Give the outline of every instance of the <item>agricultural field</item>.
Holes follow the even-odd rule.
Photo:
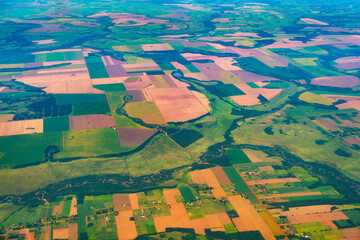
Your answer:
[[[168,1],[164,0],[90,1],[1,1],[0,35],[0,239],[50,240],[55,239],[83,240],[96,239],[200,239],[360,239],[360,233],[360,2],[351,0],[317,1],[266,0],[252,1]]]

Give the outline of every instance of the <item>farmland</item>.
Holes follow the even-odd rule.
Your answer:
[[[318,1],[263,0],[255,1],[206,1],[194,0],[182,2],[139,0],[115,1],[32,1],[1,1],[0,28],[0,215],[0,239],[50,240],[55,239],[170,239],[356,239],[360,237],[359,223],[360,183],[360,33],[359,2],[350,0]]]

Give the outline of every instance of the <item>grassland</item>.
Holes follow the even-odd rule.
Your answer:
[[[71,131],[64,132],[64,136],[63,151],[55,155],[55,159],[78,157],[85,157],[98,156],[106,154],[125,152],[134,148],[130,147],[121,147],[118,136],[117,131],[111,128],[104,128],[102,129],[91,129]]]
[[[45,160],[44,151],[48,146],[53,145],[57,146],[61,151],[62,147],[62,132],[52,132],[50,133],[42,133],[36,134],[20,135],[6,136],[0,137],[0,151],[1,155],[0,166],[3,167],[12,167],[18,165],[24,165],[36,162],[40,162]]]
[[[235,141],[240,144],[247,144],[271,146],[278,145],[285,147],[298,156],[307,161],[324,163],[336,166],[348,175],[355,179],[359,179],[358,174],[360,169],[355,167],[353,162],[357,162],[359,158],[357,152],[348,149],[354,156],[347,158],[338,156],[334,152],[338,147],[336,144],[314,127],[312,127],[307,124],[289,124],[279,123],[271,126],[274,133],[273,135],[269,135],[264,132],[264,129],[271,125],[265,124],[251,124],[245,123],[231,133]],[[314,144],[316,139],[329,139],[328,143],[324,145],[318,145],[315,149]]]
[[[24,194],[44,187],[49,184],[58,182],[62,180],[83,176],[91,175],[110,174],[130,175],[136,177],[144,175],[151,174],[163,169],[169,169],[192,164],[194,161],[187,153],[164,134],[159,134],[152,139],[142,150],[134,154],[123,157],[99,158],[86,158],[68,162],[50,162],[19,169],[4,169],[0,170],[3,177],[0,180],[0,192],[5,195],[10,194]],[[79,136],[84,145],[88,140],[85,136],[83,131]],[[76,152],[66,152],[67,157],[77,155]],[[99,150],[102,155],[101,148],[95,147],[95,150],[91,150],[90,153],[91,154]],[[105,132],[100,131],[99,137]],[[74,150],[79,147],[75,146],[71,148]],[[90,154],[85,152],[84,155]]]
[[[224,97],[240,95],[245,95],[245,93],[243,92],[238,88],[234,85],[232,84],[219,84],[215,87],[218,92],[219,92],[220,96],[226,96]]]

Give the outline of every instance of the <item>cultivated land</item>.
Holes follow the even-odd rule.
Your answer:
[[[0,239],[50,240],[55,239],[200,239],[360,239],[360,167],[360,59],[360,6],[357,1],[339,0],[329,2],[305,0],[301,2],[288,0],[270,1],[197,1],[177,2],[144,0],[114,1],[30,1],[2,1],[0,19],[0,224]]]

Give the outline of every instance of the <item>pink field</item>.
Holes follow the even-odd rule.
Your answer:
[[[204,107],[202,103],[191,92],[188,88],[149,88],[145,90],[151,97],[160,111],[164,118],[166,122],[184,122],[201,116],[207,113],[208,109]]]
[[[266,179],[251,181],[247,181],[247,184],[250,185],[254,185],[258,184],[263,185],[268,184],[281,183],[296,182],[300,182],[300,180],[296,178],[277,178],[275,179]]]
[[[143,71],[160,70],[162,69],[154,62],[150,62],[148,63],[141,63],[127,64],[123,64],[122,66],[126,71],[127,72]]]
[[[320,21],[308,18],[302,18],[299,20],[301,20],[306,23],[310,24],[319,25],[327,25],[329,24]]]
[[[348,57],[340,58],[334,61],[336,63],[335,67],[342,69],[353,69],[360,68],[360,56],[355,56],[357,57]]]
[[[48,93],[102,93],[102,91],[93,88],[90,79],[90,77],[87,71],[79,70],[81,71],[76,71],[72,68],[73,72],[65,73],[61,71],[55,72],[50,73],[52,74],[39,74],[32,76],[22,75],[24,76],[16,76],[16,80],[25,84],[30,85],[36,87],[43,88]]]
[[[320,192],[298,192],[294,193],[287,193],[279,194],[275,194],[272,196],[262,197],[260,198],[267,199],[272,199],[272,198],[276,199],[290,197],[307,196],[322,195],[322,193]]]
[[[257,94],[249,94],[247,95],[231,96],[231,99],[237,104],[241,106],[252,106],[254,105],[261,104],[260,100],[256,97],[260,96]]]
[[[322,119],[317,119],[317,121],[328,129],[332,131],[338,131],[338,129],[339,128],[335,127],[339,125],[332,120],[333,119],[327,118],[320,118]]]
[[[0,114],[0,123],[2,122],[6,122],[12,120],[14,116],[14,114]]]
[[[113,20],[111,21],[117,25],[126,26],[140,26],[145,25],[151,23],[164,24],[169,21],[168,20],[153,18],[146,17],[145,15],[137,15],[126,13],[101,13],[99,14],[92,15],[87,17],[91,18],[95,18],[107,16]],[[129,20],[130,21],[132,22],[130,24]]]
[[[91,115],[69,116],[70,126],[70,130],[92,129],[99,128],[103,128],[114,127],[115,123],[113,117],[108,115],[99,114],[95,114]]]
[[[109,84],[118,83],[124,83],[127,78],[128,80],[128,77],[109,77],[111,78],[107,78],[91,79],[92,86],[93,85]]]
[[[69,232],[68,228],[64,228],[60,229],[54,229],[53,232],[53,239],[68,239],[69,237]]]
[[[360,81],[357,77],[353,76],[334,76],[330,77],[324,77],[316,78],[312,79],[311,84],[315,85],[324,86],[329,86],[343,88],[349,88],[354,87],[358,85],[360,85]]]
[[[144,51],[164,51],[175,50],[168,44],[143,44],[142,47]]]
[[[295,215],[291,215],[287,216],[287,218],[289,222],[289,224],[298,224],[302,223],[319,222],[327,221],[344,220],[349,218],[344,214],[345,213],[338,211],[334,211],[336,212],[319,213],[319,214],[313,213],[315,214],[307,214]]]
[[[244,70],[239,70],[241,71],[232,71],[238,78],[245,82],[254,82],[269,81],[278,80],[278,79],[266,76],[259,75],[254,73],[248,72]]]
[[[20,135],[23,134],[43,133],[43,119],[37,119],[33,120],[26,120],[16,121],[4,122],[0,122],[0,136]]]

